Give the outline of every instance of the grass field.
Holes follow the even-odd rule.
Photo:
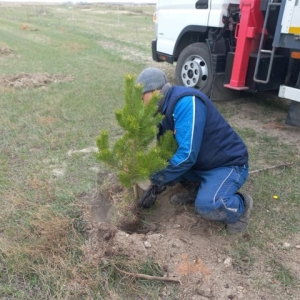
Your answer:
[[[1,135],[0,152],[0,299],[159,299],[159,290],[166,285],[143,281],[131,282],[110,265],[97,265],[85,262],[83,258],[86,224],[83,214],[85,204],[80,201],[82,195],[89,194],[96,188],[99,165],[92,152],[82,153],[75,151],[95,147],[95,141],[101,130],[109,128],[111,136],[116,137],[121,134],[114,118],[114,110],[123,106],[124,74],[129,73],[138,74],[143,68],[152,63],[150,43],[154,35],[152,16],[154,6],[95,5],[91,6],[50,5],[6,5],[0,7],[0,48],[11,49],[10,54],[0,54],[1,81],[0,88],[0,131]],[[247,252],[250,264],[261,257],[271,265],[276,280],[293,291],[298,291],[300,278],[273,252],[282,248],[282,242],[289,240],[300,240],[300,186],[299,149],[292,143],[286,143],[276,136],[258,131],[249,126],[235,127],[249,147],[252,170],[293,161],[292,167],[259,172],[252,175],[246,186],[255,199],[260,199],[253,216],[251,231],[256,233],[249,244],[238,239],[229,251],[239,261]],[[37,87],[24,87],[21,80],[18,87],[13,88],[5,85],[4,76],[28,74],[35,80],[43,73],[68,76],[68,80],[43,82]],[[161,273],[155,262],[149,261],[141,265],[130,265],[131,271],[156,275]],[[224,103],[218,103],[218,107],[226,117],[230,118],[239,114]],[[282,109],[267,104],[259,104],[263,115]],[[126,268],[126,260],[116,257],[115,263]],[[174,288],[168,299],[178,299]],[[271,197],[275,194],[280,197],[277,201]],[[237,105],[244,105],[242,100]]]

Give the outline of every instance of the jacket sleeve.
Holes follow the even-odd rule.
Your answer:
[[[193,96],[185,96],[176,103],[173,116],[174,120],[175,136],[178,146],[176,153],[171,158],[167,167],[163,170],[152,175],[151,180],[153,184],[161,185],[179,181],[181,176],[192,168],[196,161],[200,151],[206,119],[206,106],[201,100],[197,99]]]

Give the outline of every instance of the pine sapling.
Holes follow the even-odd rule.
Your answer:
[[[123,108],[115,111],[115,117],[118,124],[123,130],[123,134],[111,147],[109,132],[103,129],[96,141],[99,151],[96,155],[97,159],[105,163],[112,169],[118,173],[118,177],[120,184],[124,187],[123,198],[117,210],[120,215],[127,218],[130,216],[130,212],[136,207],[138,196],[138,183],[147,180],[151,174],[161,170],[166,167],[168,159],[172,156],[176,149],[177,145],[172,132],[168,132],[160,139],[158,143],[154,142],[158,132],[158,125],[164,117],[157,112],[158,102],[162,95],[158,92],[154,92],[152,97],[148,104],[144,105],[142,98],[142,94],[143,86],[135,83],[136,77],[130,74],[125,76],[125,90],[124,94],[125,102]]]

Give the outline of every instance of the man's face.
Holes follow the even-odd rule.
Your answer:
[[[153,93],[153,91],[149,91],[151,92],[147,92],[143,94],[142,98],[144,105],[147,105],[152,97]]]

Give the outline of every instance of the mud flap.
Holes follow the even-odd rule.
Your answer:
[[[212,87],[212,90],[210,95],[210,99],[213,101],[228,100],[232,100],[237,99],[240,97],[240,93],[239,91],[227,88],[224,87],[224,74],[220,74],[222,75],[215,75],[214,80]]]
[[[292,101],[289,107],[288,112],[288,114],[285,123],[288,125],[300,127],[300,102]]]

